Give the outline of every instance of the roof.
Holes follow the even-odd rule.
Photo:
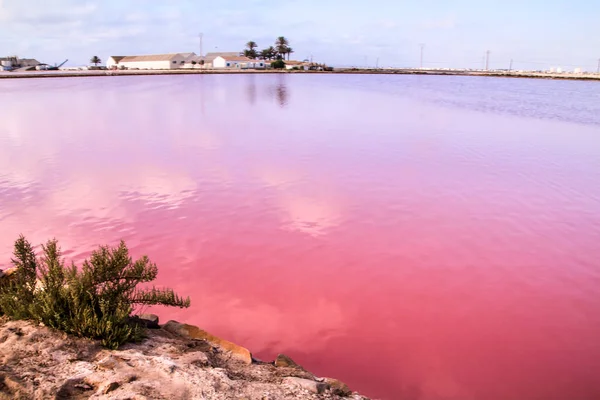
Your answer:
[[[220,56],[223,58],[227,61],[239,61],[252,62],[256,60],[254,60],[244,56],[239,56],[239,55],[237,56]]]
[[[239,56],[240,53],[238,52],[208,52],[206,55],[207,59],[208,58],[212,57],[213,59],[219,56],[225,57],[228,56]]]
[[[308,65],[311,63],[300,61],[290,60],[288,61],[283,61],[287,64],[285,65]]]
[[[186,59],[186,62],[190,62],[194,61],[199,62],[203,60],[206,62],[211,62],[214,60],[214,56],[213,58],[208,58],[204,56],[201,56],[195,55]]]
[[[119,62],[136,62],[159,61],[170,61],[177,56],[181,56],[183,53],[173,53],[169,54],[146,55],[130,56],[126,56],[122,58]]]
[[[109,58],[113,59],[113,60],[117,63],[122,60],[122,59],[126,57],[127,56],[110,56]]]

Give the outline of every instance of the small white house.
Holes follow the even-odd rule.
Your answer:
[[[310,64],[306,62],[296,61],[292,60],[290,61],[284,61],[286,65],[285,66],[286,69],[289,70],[296,68],[304,70],[309,70],[310,66]]]
[[[266,67],[266,61],[262,60],[256,60],[243,56],[217,56],[212,63],[213,68],[220,68],[243,69],[262,69]]]
[[[107,62],[108,68],[143,69],[161,70],[178,69],[183,67],[190,53],[174,53],[170,54],[147,55],[129,56],[111,56]]]

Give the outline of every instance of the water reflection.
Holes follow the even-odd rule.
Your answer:
[[[277,75],[277,81],[274,85],[270,85],[267,90],[270,96],[275,98],[278,105],[283,108],[287,106],[289,102],[289,98],[290,94],[289,89],[287,82],[287,74],[281,73]]]
[[[356,389],[378,398],[439,399],[600,398],[600,385],[592,371],[600,370],[598,285],[591,277],[596,276],[600,233],[600,151],[596,126],[565,125],[421,105],[385,89],[410,77],[362,77],[360,88],[347,76],[279,75],[190,76],[32,80],[0,83],[0,264],[10,260],[10,243],[22,232],[37,244],[56,236],[72,258],[97,245],[125,239],[135,255],[146,253],[161,267],[157,285],[171,286],[192,297],[192,309],[161,311],[161,317],[188,321],[248,347],[266,360],[283,350],[315,373],[339,377]],[[250,122],[265,115],[269,126]],[[519,81],[499,80],[500,84],[519,85]],[[325,113],[311,112],[335,103]],[[1,85],[19,87],[4,92]]]
[[[253,74],[247,74],[247,78],[246,91],[247,97],[250,104],[253,105],[256,103],[257,95],[256,80],[256,76]]]

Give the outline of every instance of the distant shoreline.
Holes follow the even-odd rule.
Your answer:
[[[0,79],[54,78],[75,77],[101,77],[124,76],[171,75],[193,75],[216,74],[334,74],[403,75],[423,75],[446,76],[470,76],[516,78],[547,79],[588,81],[600,81],[600,74],[565,74],[528,72],[472,71],[427,70],[413,69],[366,69],[338,68],[333,71],[274,70],[218,70],[214,69],[206,70],[193,69],[179,70],[135,70],[113,71],[102,70],[96,71],[42,71],[20,72],[0,72]]]

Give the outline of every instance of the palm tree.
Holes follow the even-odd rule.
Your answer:
[[[96,66],[102,62],[102,60],[97,56],[93,56],[90,60],[90,62],[94,64]]]
[[[253,59],[257,58],[258,54],[256,50],[254,50],[258,47],[255,41],[250,41],[246,43],[246,45],[247,49],[245,49],[243,54],[247,57]]]
[[[244,56],[249,58],[254,59],[258,56],[258,54],[255,49],[250,50],[246,49],[243,53]]]
[[[276,39],[275,43],[275,47],[277,51],[278,54],[285,58],[285,55],[289,46],[289,42],[285,37],[281,36]]]
[[[258,47],[257,43],[253,41],[250,41],[246,43],[246,47],[250,50],[253,50]]]
[[[290,59],[291,52],[292,53],[295,51],[290,47],[288,47],[286,51],[288,58],[289,61]]]
[[[270,60],[274,58],[275,57],[277,52],[273,46],[271,46],[266,49],[262,50],[260,53],[260,57],[266,60]]]

